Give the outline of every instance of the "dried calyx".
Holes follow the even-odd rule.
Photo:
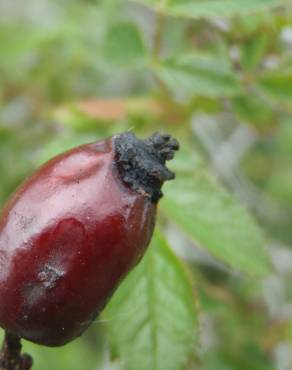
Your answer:
[[[147,139],[143,140],[138,139],[134,134],[128,132],[114,137],[114,142],[116,154],[115,162],[122,180],[134,190],[144,193],[149,196],[152,202],[157,202],[162,196],[161,187],[165,181],[174,179],[175,174],[168,169],[165,165],[165,161],[173,159],[175,151],[179,149],[179,143],[168,134],[164,134],[156,133]]]

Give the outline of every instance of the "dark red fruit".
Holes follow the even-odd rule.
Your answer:
[[[34,342],[50,346],[63,345],[80,335],[96,317],[106,304],[121,280],[142,257],[151,238],[155,222],[156,204],[162,194],[160,189],[164,181],[175,177],[164,165],[166,160],[173,158],[174,151],[178,149],[178,143],[168,135],[155,134],[147,140],[138,140],[132,133],[125,133],[106,140],[82,146],[57,156],[39,169],[19,188],[3,210],[0,220],[0,325],[7,331]]]

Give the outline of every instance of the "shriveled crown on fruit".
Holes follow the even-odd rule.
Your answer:
[[[134,190],[146,193],[153,202],[157,202],[163,195],[161,188],[164,182],[175,178],[175,174],[168,169],[165,165],[166,161],[173,159],[175,151],[179,149],[179,142],[168,134],[154,133],[150,138],[143,140],[138,139],[134,134],[128,132],[117,136],[114,139],[116,154],[116,162],[119,173],[123,181],[127,184]]]

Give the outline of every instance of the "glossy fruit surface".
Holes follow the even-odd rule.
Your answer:
[[[173,151],[178,148],[177,142],[168,135],[155,134],[149,139],[142,142],[129,133],[76,148],[56,157],[43,166],[21,185],[3,210],[0,220],[0,324],[5,330],[37,343],[52,346],[65,344],[81,334],[102,310],[121,280],[142,257],[150,241],[154,227],[157,201],[161,195],[160,188],[164,180],[173,178],[173,174],[164,167],[165,160],[173,158]]]

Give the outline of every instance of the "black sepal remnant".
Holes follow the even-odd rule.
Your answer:
[[[115,162],[122,180],[134,190],[147,194],[153,202],[157,202],[162,196],[161,187],[165,181],[174,179],[175,174],[168,169],[165,165],[165,161],[173,159],[175,151],[179,149],[179,144],[177,140],[173,138],[168,134],[155,133],[147,139],[143,140],[138,139],[134,134],[128,132],[113,137],[116,154]]]

